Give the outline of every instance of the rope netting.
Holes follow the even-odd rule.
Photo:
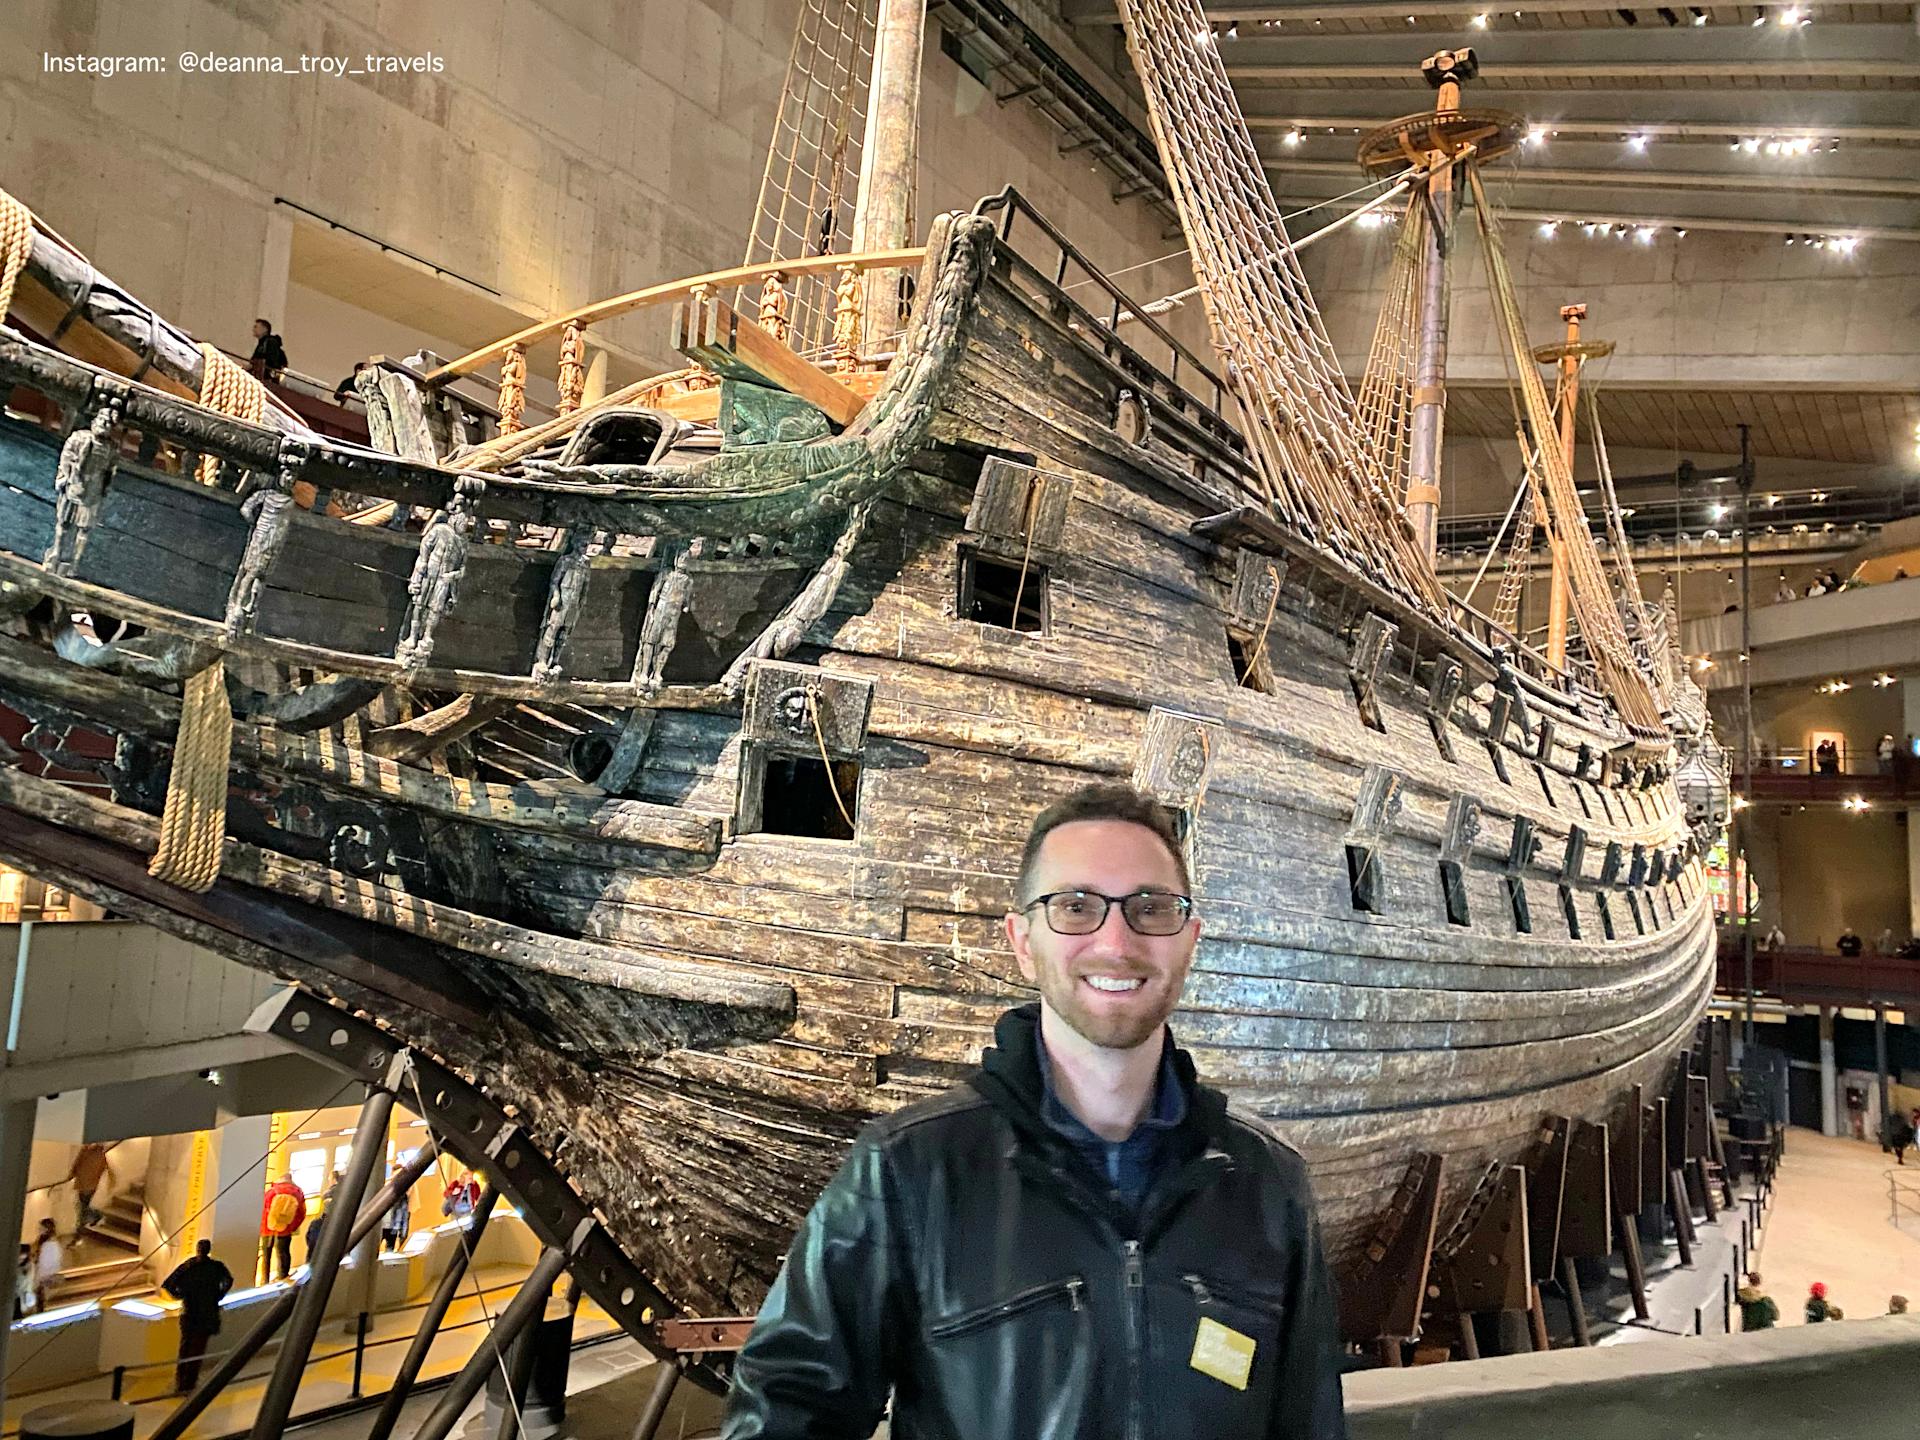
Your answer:
[[[1625,722],[1650,736],[1662,730],[1660,707],[1634,653],[1573,480],[1571,467],[1560,445],[1554,442],[1553,410],[1532,355],[1501,240],[1498,219],[1487,198],[1476,168],[1468,174],[1496,318],[1505,346],[1517,365],[1524,429],[1537,440],[1535,476],[1542,505],[1542,518],[1566,562],[1570,599],[1590,661]]]
[[[1425,252],[1429,243],[1428,208],[1418,193],[1404,209],[1385,294],[1356,401],[1356,417],[1382,467],[1390,493],[1405,495],[1409,475],[1417,322],[1424,293]]]
[[[1120,0],[1128,48],[1146,96],[1151,127],[1190,248],[1211,333],[1245,417],[1248,442],[1267,501],[1278,515],[1323,550],[1429,613],[1444,616],[1447,602],[1390,486],[1389,474],[1357,418],[1355,401],[1293,250],[1261,160],[1251,140],[1207,18],[1197,0]]]
[[[876,7],[871,0],[806,0],[798,21],[762,179],[753,229],[743,262],[748,265],[846,251],[851,247],[867,101],[873,59]],[[787,284],[788,343],[803,354],[820,355],[832,342],[836,276],[828,275],[793,277]],[[735,308],[751,314],[758,300],[741,292],[736,296]]]

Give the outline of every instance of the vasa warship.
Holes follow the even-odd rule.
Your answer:
[[[1175,1029],[1204,1073],[1306,1155],[1352,1342],[1412,1337],[1437,1316],[1538,1308],[1538,1285],[1578,1258],[1633,1248],[1633,1212],[1668,1199],[1712,1145],[1684,1064],[1714,983],[1704,854],[1726,809],[1700,695],[1674,661],[1671,614],[1645,602],[1617,524],[1591,529],[1572,477],[1576,337],[1545,380],[1523,328],[1480,169],[1512,146],[1519,120],[1459,105],[1470,51],[1428,61],[1437,106],[1370,135],[1360,158],[1382,182],[1366,211],[1400,215],[1395,259],[1365,376],[1351,384],[1334,354],[1197,2],[1120,0],[1169,198],[1184,225],[1214,353],[1196,354],[1012,189],[911,232],[916,7],[810,0],[746,264],[587,305],[460,358],[375,359],[356,374],[371,444],[320,435],[233,360],[159,317],[8,196],[0,366],[0,699],[29,723],[0,773],[0,857],[293,983],[254,1023],[425,1113],[440,1144],[485,1169],[590,1296],[663,1354],[687,1318],[751,1315],[808,1205],[864,1120],[955,1083],[1026,989],[999,934],[1025,829],[1040,807],[1093,780],[1129,780],[1179,813],[1206,928]],[[1546,651],[1442,589],[1434,572],[1449,228],[1478,231],[1526,447],[1507,574],[1544,531],[1558,577]],[[687,366],[588,401],[582,351],[592,326],[652,307]],[[558,347],[558,406],[528,417],[528,353]]]

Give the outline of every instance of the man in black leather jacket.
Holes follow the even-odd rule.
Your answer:
[[[1184,859],[1167,813],[1125,786],[1083,790],[1045,812],[1033,826],[1007,931],[1022,972],[1043,998],[1003,1015],[980,1071],[948,1093],[869,1125],[803,1224],[736,1363],[725,1440],[871,1436],[892,1394],[892,1440],[1232,1440],[1236,1437],[1345,1440],[1335,1313],[1303,1161],[1256,1120],[1229,1111],[1221,1094],[1197,1083],[1192,1062],[1167,1030],[1199,937]]]

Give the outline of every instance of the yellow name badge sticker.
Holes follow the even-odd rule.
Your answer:
[[[1192,1368],[1238,1390],[1246,1390],[1257,1343],[1250,1337],[1208,1318],[1202,1318],[1199,1322],[1190,1362]]]

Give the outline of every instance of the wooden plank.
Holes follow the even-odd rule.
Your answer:
[[[673,347],[693,362],[725,377],[782,390],[813,404],[838,426],[850,425],[866,402],[832,375],[808,361],[771,334],[741,316],[718,296],[687,300],[675,310]]]

